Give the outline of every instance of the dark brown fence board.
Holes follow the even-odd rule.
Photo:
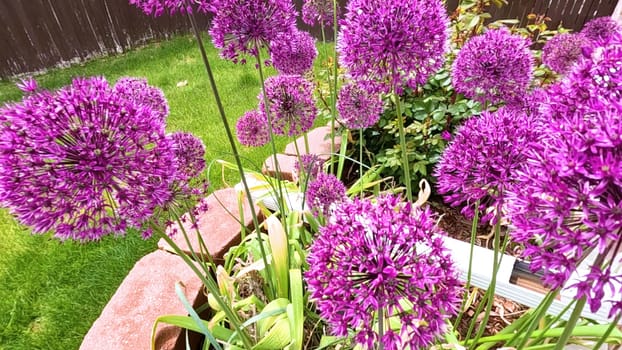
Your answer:
[[[90,57],[118,53],[142,45],[150,40],[166,38],[178,33],[188,33],[190,27],[186,17],[179,15],[171,17],[165,15],[155,19],[145,15],[138,9],[130,5],[127,0],[0,0],[0,78],[6,78],[20,73],[31,72],[86,59]],[[561,21],[566,28],[579,30],[587,20],[596,17],[612,15],[618,0],[510,0],[508,5],[499,9],[491,8],[493,20],[504,18],[515,18],[525,24],[528,13],[545,14],[553,20],[548,25],[555,28]],[[300,28],[311,31],[317,38],[321,37],[319,27],[311,28],[299,22]],[[208,16],[200,16],[199,25],[204,30],[208,29],[209,20]],[[453,12],[460,0],[446,0],[448,11]],[[296,7],[300,11],[303,0],[294,0]],[[332,39],[332,31],[326,30],[327,39]],[[338,0],[343,6],[348,0]]]

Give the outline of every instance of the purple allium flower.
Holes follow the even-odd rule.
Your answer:
[[[553,70],[561,74],[565,74],[576,62],[582,55],[582,47],[588,44],[588,40],[585,36],[578,34],[563,33],[556,35],[545,44],[542,50],[542,61]]]
[[[610,42],[605,46],[601,46],[597,41],[583,48],[583,55],[571,71],[567,73],[566,77],[559,82],[548,87],[548,103],[541,108],[543,114],[548,118],[553,120],[570,114],[577,113],[589,114],[590,110],[600,105],[608,105],[622,101],[622,34],[610,37]]]
[[[114,93],[118,94],[124,98],[131,99],[136,103],[149,105],[153,110],[158,112],[159,117],[164,121],[167,117],[169,113],[169,107],[164,94],[161,89],[149,85],[146,79],[142,78],[128,77],[123,77],[118,80],[113,89]]]
[[[533,58],[529,48],[530,43],[527,39],[520,36],[511,34],[505,27],[498,29],[491,29],[481,35],[473,37],[467,41],[458,54],[453,64],[452,71],[452,79],[456,90],[468,97],[483,103],[487,101],[494,104],[504,101],[510,101],[519,97],[526,92],[532,77],[533,63]]]
[[[202,141],[192,134],[184,132],[176,132],[168,135],[171,141],[175,156],[177,176],[180,180],[186,181],[199,175],[204,169],[206,164],[204,159],[205,155],[205,147]]]
[[[311,128],[316,117],[317,111],[313,97],[313,87],[312,83],[306,80],[302,76],[296,75],[279,75],[270,77],[265,82],[265,87],[266,95],[269,105],[269,111],[274,134],[280,135],[297,136],[308,131]],[[263,114],[266,111],[264,98],[263,94],[259,94],[259,109]]]
[[[178,12],[182,14],[191,13],[195,11],[203,13],[213,10],[210,4],[211,0],[129,0],[129,3],[141,9],[146,14],[151,16],[158,17],[167,12],[172,15]]]
[[[372,126],[377,123],[383,110],[383,102],[378,93],[371,92],[363,85],[359,85],[355,83],[350,83],[343,86],[339,93],[337,104],[337,109],[339,113],[341,121],[350,129],[360,129]]]
[[[139,227],[168,196],[175,174],[174,152],[165,134],[164,122],[158,116],[159,111],[146,104],[138,104],[116,93],[103,78],[83,78],[74,80],[72,84],[55,92],[44,92],[28,96],[20,102],[5,106],[0,112],[0,152],[0,203],[8,208],[24,224],[32,227],[34,233],[41,234],[53,229],[57,238],[83,241],[96,240],[107,234],[123,234],[128,227]]]
[[[23,92],[29,94],[35,93],[38,89],[38,85],[37,81],[33,78],[32,77],[28,77],[28,78],[23,79],[18,83],[15,85]]]
[[[388,195],[377,198],[373,203],[369,200],[349,200],[336,205],[327,225],[322,227],[311,247],[308,259],[310,268],[305,277],[310,293],[310,299],[315,301],[320,314],[330,324],[332,335],[347,336],[350,330],[354,332],[354,341],[367,349],[373,349],[374,343],[382,342],[387,350],[410,348],[417,349],[426,347],[436,340],[445,330],[445,320],[459,309],[461,289],[455,269],[441,237],[444,233],[438,226],[429,208],[422,209],[413,207],[410,203],[403,204],[398,197]],[[379,310],[383,311],[385,321],[390,317],[397,317],[400,325],[398,329],[388,328],[381,340],[375,327]],[[404,310],[405,304],[412,305],[412,310]]]
[[[308,33],[303,31],[295,30],[293,32],[287,33],[279,33],[276,37],[270,44],[270,50],[273,66],[282,74],[297,74],[302,75],[311,70],[313,66],[313,62],[317,55],[317,51],[313,37]]]
[[[258,54],[257,48],[268,47],[270,41],[275,40],[279,33],[290,33],[296,30],[295,26],[296,12],[291,1],[285,0],[256,0],[252,1],[242,0],[213,0],[215,12],[210,33],[215,47],[221,49],[221,57],[237,62],[240,55],[247,54],[254,56]],[[245,64],[245,59],[240,61]]]
[[[450,204],[456,206],[467,203],[462,210],[463,214],[472,217],[474,213],[474,205],[479,200],[479,210],[486,213],[482,217],[482,222],[490,221],[503,204],[505,190],[512,185],[516,170],[522,165],[526,158],[525,153],[531,143],[537,140],[537,134],[534,130],[534,122],[526,115],[514,109],[501,108],[495,112],[485,112],[469,119],[459,128],[453,139],[444,151],[435,170],[435,175],[438,180],[438,190]],[[487,212],[489,208],[494,209]]]
[[[441,134],[441,138],[446,141],[451,141],[452,139],[452,135],[448,130],[444,130]]]
[[[306,181],[312,181],[317,178],[317,177],[322,170],[323,162],[319,156],[315,154],[302,154],[299,158],[295,163],[294,168],[294,173],[293,175],[295,182],[300,182],[303,173]]]
[[[554,89],[550,89],[551,110],[555,110],[554,119],[544,125],[543,139],[528,153],[527,166],[518,173],[516,188],[508,190],[508,215],[514,228],[510,231],[515,241],[525,246],[524,256],[531,260],[531,269],[544,271],[544,281],[553,288],[563,287],[574,272],[578,274],[569,287],[577,291],[576,298],[586,297],[593,313],[599,310],[603,302],[613,302],[610,316],[622,311],[622,273],[611,270],[612,264],[620,261],[620,245],[622,241],[622,137],[622,107],[620,100],[622,89],[622,42],[618,41],[617,46],[597,47],[574,68]],[[593,249],[598,256],[584,272],[577,267]],[[585,102],[580,108],[575,107],[576,100]],[[565,100],[574,105],[564,109]],[[601,93],[607,96],[592,95]]]
[[[268,143],[270,139],[269,130],[266,118],[264,114],[254,110],[246,112],[242,117],[240,117],[236,124],[236,133],[239,141],[242,145],[250,147],[257,147],[262,146]]]
[[[340,54],[340,63],[348,69],[350,75],[357,80],[376,81],[383,84],[379,87],[385,91],[393,89],[399,90],[405,84],[412,88],[427,81],[428,77],[440,68],[444,61],[444,55],[448,48],[448,20],[442,0],[409,0],[395,1],[373,0],[353,0],[348,3],[345,18],[342,22],[337,47]]]
[[[585,24],[583,28],[580,33],[586,37],[590,40],[599,42],[606,43],[610,40],[613,35],[619,34],[622,30],[622,26],[616,21],[610,17],[599,17],[592,20]]]
[[[302,7],[302,18],[303,22],[313,27],[317,23],[318,23],[327,27],[333,27],[334,15],[334,9],[333,0],[305,0]],[[337,4],[337,14],[339,14],[339,4]]]
[[[338,203],[346,199],[345,193],[346,191],[344,184],[333,174],[319,173],[315,179],[309,182],[306,195],[306,203],[311,209],[312,213],[316,216],[321,214],[326,217],[328,216],[331,205]]]

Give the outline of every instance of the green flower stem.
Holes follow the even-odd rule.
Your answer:
[[[239,153],[237,149],[233,135],[227,119],[225,113],[221,98],[220,98],[213,74],[203,43],[193,12],[189,12],[188,15],[193,31],[195,38],[197,42],[210,84],[217,106],[221,120],[223,124],[228,141],[237,166],[240,177],[251,209],[254,207],[252,196],[245,176]],[[259,221],[254,210],[251,210],[254,227],[259,229]],[[261,241],[259,245],[261,250],[264,263],[267,267],[267,260],[263,246]],[[274,287],[272,285],[272,292]]]
[[[336,110],[338,75],[338,65],[337,48],[336,48],[338,36],[337,6],[337,0],[333,0],[333,84],[331,100],[331,157],[335,156],[335,124],[337,111]],[[338,176],[340,179],[345,159],[341,155],[338,159]],[[331,172],[333,166],[334,162],[331,162]],[[345,143],[343,137],[341,143]]]
[[[260,47],[256,42],[255,48],[257,53],[256,58],[258,71],[260,79],[265,111],[267,119],[270,142],[274,162],[277,187],[277,202],[281,211],[285,216],[286,208],[284,201],[283,190],[281,179],[280,169],[277,157],[278,152],[276,147],[272,125],[272,117],[270,111],[270,102],[267,97],[265,86],[265,78],[263,73],[262,62],[260,54]],[[285,228],[286,235],[289,229]]]
[[[594,345],[593,350],[599,350],[604,343],[607,338],[611,335],[612,331],[616,328],[619,323],[622,316],[622,313],[618,313],[618,314],[613,321],[609,326],[605,332],[600,338],[596,344]]]
[[[228,320],[237,333],[241,335],[241,339],[246,349],[251,349],[253,345],[250,336],[245,332],[241,326],[241,323],[236,312],[233,311],[230,307],[220,296],[220,292],[216,280],[215,282],[211,273],[205,274],[201,272],[187,254],[185,254],[169,236],[159,227],[157,225],[153,225],[153,229],[160,234],[160,235],[173,249],[177,255],[181,257],[184,261],[201,280],[209,292],[214,296],[216,301],[226,315]]]
[[[359,179],[363,180],[363,128],[359,129]],[[360,194],[360,198],[363,199],[364,195],[364,182],[361,182],[361,186],[360,187],[361,189]]]
[[[472,223],[470,241],[470,250],[468,267],[467,274],[467,278],[466,283],[464,289],[466,292],[461,305],[460,311],[457,317],[453,327],[457,329],[461,321],[464,314],[464,309],[469,298],[469,291],[471,286],[472,272],[473,259],[475,242],[477,234],[477,228],[479,220],[479,200],[477,200],[475,204],[475,210],[474,217]]]
[[[383,350],[384,348],[383,341],[382,343],[382,338],[384,334],[384,312],[383,308],[379,308],[378,313],[378,336],[379,340],[378,345],[378,350]]]
[[[399,136],[400,140],[400,145],[402,157],[402,166],[406,187],[407,194],[407,198],[408,202],[412,202],[412,188],[410,172],[410,166],[409,162],[405,136],[404,120],[403,115],[401,109],[401,100],[394,87],[393,90],[393,96],[396,107],[396,114],[398,121]]]
[[[501,218],[499,213],[497,213],[497,218],[494,228],[494,243],[493,266],[493,270],[490,283],[487,292],[488,297],[485,312],[478,331],[472,344],[476,344],[478,340],[482,337],[489,319],[490,313],[491,313],[494,302],[495,291],[498,271],[500,266],[499,262],[500,260],[500,256],[502,253],[500,249],[501,242],[500,241],[500,234]]]
[[[517,332],[517,336],[522,336],[521,342],[515,348],[519,350],[526,346],[528,341],[532,336],[541,319],[546,315],[546,312],[555,299],[558,293],[558,289],[547,293],[544,299],[540,303],[537,308],[535,312],[533,317],[527,325],[527,329],[521,329]]]
[[[555,350],[563,350],[574,330],[578,320],[585,305],[587,300],[585,296],[580,298],[577,303],[569,319],[564,328],[564,330],[557,342]]]
[[[598,324],[596,325],[587,325],[575,327],[569,331],[570,335],[578,337],[601,337],[609,330],[610,325],[606,324],[602,325]],[[547,338],[558,338],[569,329],[565,326],[563,327],[555,328],[544,331],[540,330],[533,331],[533,336]],[[511,334],[498,334],[491,336],[483,337],[478,340],[477,343],[493,343],[504,342],[510,339],[515,335]],[[617,333],[610,341],[620,342],[622,335],[618,330]],[[537,346],[533,346],[525,349],[533,349]],[[616,330],[614,326],[612,332]]]

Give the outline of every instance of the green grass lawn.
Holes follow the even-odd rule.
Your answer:
[[[60,242],[50,236],[33,236],[28,229],[19,225],[4,208],[0,211],[0,349],[77,349],[89,328],[127,273],[138,259],[156,248],[156,239],[144,241],[134,233],[121,238],[108,237],[97,243],[82,244],[71,242]],[[67,69],[55,70],[37,77],[40,86],[52,89],[68,84],[74,76],[103,75],[112,83],[122,76],[145,76],[151,84],[162,88],[170,104],[171,112],[168,121],[168,131],[190,131],[202,139],[206,145],[208,161],[219,158],[232,160],[229,148],[197,49],[191,37],[179,37],[173,40],[155,44],[118,56],[99,59]],[[256,108],[260,82],[253,65],[239,66],[218,58],[216,50],[209,46],[209,54],[229,121],[233,128],[238,117],[248,110]],[[247,167],[258,168],[269,154],[269,145],[258,149],[240,148]],[[12,82],[0,81],[0,103],[21,99],[21,93]],[[209,177],[214,189],[224,186],[218,170]],[[282,149],[289,140],[282,138],[277,141],[277,149]],[[235,173],[226,177],[227,182],[236,182]],[[180,81],[188,81],[186,86],[176,87]]]

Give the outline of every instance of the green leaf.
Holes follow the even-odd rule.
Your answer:
[[[321,350],[331,346],[333,346],[339,343],[345,342],[345,338],[339,338],[341,337],[323,335],[321,339],[320,338],[320,343],[317,349],[317,350]]]
[[[289,271],[291,287],[291,299],[292,303],[287,306],[287,311],[293,344],[290,348],[296,350],[302,350],[303,342],[304,333],[303,335],[305,317],[304,319],[304,310],[305,306],[303,294],[303,283],[301,270],[297,269],[292,269]]]
[[[272,276],[276,279],[277,293],[278,297],[285,298],[289,296],[289,282],[288,278],[289,262],[288,239],[281,221],[275,215],[271,215],[266,219],[266,223],[269,241],[272,254],[272,258],[271,267],[273,272]]]
[[[284,316],[277,319],[275,323],[269,330],[266,334],[252,349],[255,350],[278,350],[282,349],[286,346],[291,343],[291,341],[289,321],[287,317]]]
[[[276,321],[276,315],[286,312],[286,307],[291,302],[286,298],[278,298],[267,304],[260,314],[256,315],[255,317],[259,316],[263,314],[272,317],[262,317],[257,320],[257,330],[260,337],[262,337],[267,331]],[[249,319],[247,322],[251,320]]]

